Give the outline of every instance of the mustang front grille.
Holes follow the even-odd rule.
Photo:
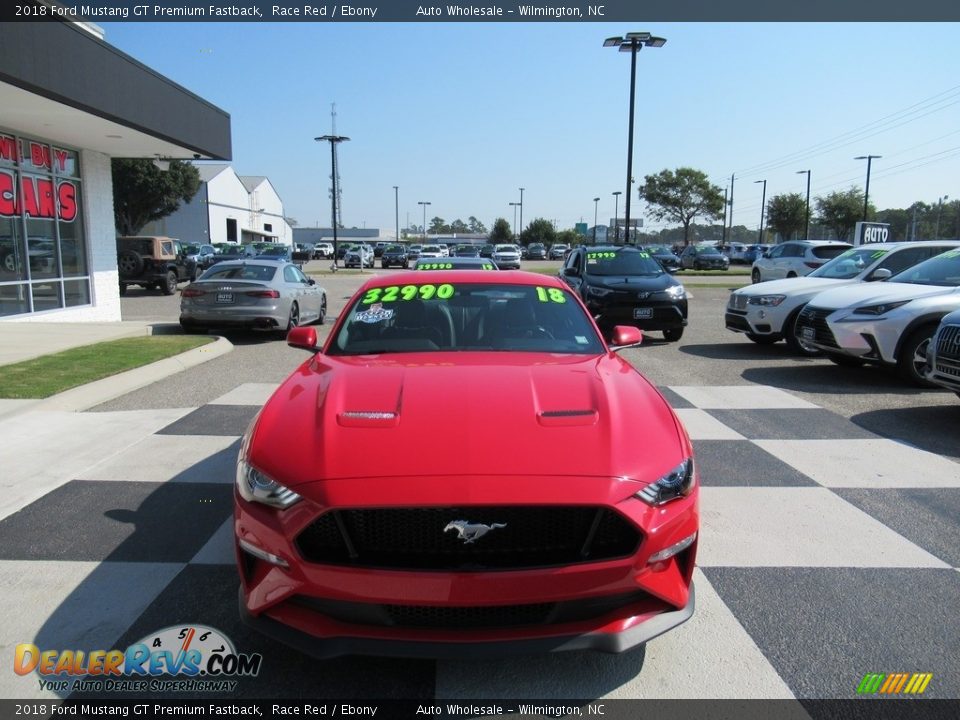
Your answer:
[[[333,510],[324,514],[301,532],[295,542],[306,561],[327,564],[395,569],[453,571],[460,572],[519,569],[600,561],[629,556],[636,551],[641,537],[638,529],[617,512],[604,507],[562,506],[484,506],[478,507],[353,509]],[[470,524],[462,532],[454,523],[462,520]]]
[[[490,606],[438,606],[381,604],[350,602],[295,595],[291,603],[323,614],[339,622],[358,625],[407,628],[424,628],[462,630],[530,626],[542,626],[594,619],[625,606],[643,603],[640,612],[665,609],[664,603],[641,591],[629,593],[565,601],[530,604]]]

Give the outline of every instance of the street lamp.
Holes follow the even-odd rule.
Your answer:
[[[603,47],[618,47],[620,52],[627,52],[631,54],[631,64],[628,133],[627,165],[625,215],[626,237],[629,241],[630,234],[632,167],[634,119],[634,104],[636,73],[636,54],[644,46],[657,48],[665,45],[666,39],[652,36],[649,32],[631,32],[622,37],[607,38],[603,43]]]
[[[597,197],[593,199],[595,203],[595,219],[593,229],[593,244],[596,245],[597,220],[598,202],[600,198]]]
[[[934,239],[937,240],[939,239],[939,232],[942,210],[943,201],[949,199],[949,195],[945,195],[938,199],[938,210],[935,235]]]
[[[425,222],[426,214],[426,207],[432,203],[428,201],[418,201],[418,204],[423,207],[423,223],[422,227],[423,235],[423,240],[426,244],[426,226]]]
[[[806,219],[804,239],[809,240],[810,205],[810,190],[811,170],[802,170],[800,171],[796,171],[796,174],[806,174],[807,178],[806,191]]]
[[[509,205],[513,207],[513,235],[517,237],[517,209],[521,204],[517,202],[510,202]]]
[[[728,194],[728,188],[724,187],[724,210],[722,230],[721,247],[726,247],[727,216]]]
[[[616,191],[611,194],[615,197],[615,212],[614,216],[615,234],[615,244],[619,244],[619,233],[618,210],[618,205],[619,197],[622,193],[622,191]]]
[[[765,207],[765,198],[766,186],[767,180],[762,180],[754,181],[754,184],[763,183],[763,189],[761,207],[760,229],[759,230],[758,244],[763,244],[763,231]]]
[[[349,141],[349,137],[337,135],[323,135],[325,136],[316,137],[314,141],[329,141],[331,150],[332,172],[331,176],[333,184],[332,193],[332,216],[333,236],[333,246],[334,252],[332,268],[336,272],[337,264],[338,238],[337,233],[337,186],[336,145],[342,142]]]
[[[869,155],[865,156],[858,156],[853,159],[858,160],[867,160],[867,168],[863,214],[862,220],[865,222],[867,219],[868,203],[871,169],[872,159],[877,159],[883,157],[878,155]]]
[[[520,192],[519,213],[519,222],[520,224],[519,229],[522,233],[523,211],[523,193],[525,189],[524,187],[519,188]],[[518,241],[520,235],[518,232]]]
[[[400,242],[399,225],[398,195],[398,186],[392,186],[395,191],[395,230],[396,236],[395,241]]]

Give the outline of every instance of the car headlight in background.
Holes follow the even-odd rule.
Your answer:
[[[610,288],[594,287],[587,287],[587,295],[593,297],[606,297],[614,291]]]
[[[237,462],[236,481],[238,491],[243,498],[249,502],[257,502],[281,509],[287,508],[302,499],[297,493],[283,486],[265,474],[258,470],[241,457]]]
[[[760,296],[750,296],[747,304],[768,307],[775,307],[780,305],[785,300],[786,296],[784,295],[764,295]]]
[[[652,505],[661,505],[672,500],[687,496],[692,492],[695,484],[694,463],[693,458],[688,458],[654,482],[649,484],[634,496]]]
[[[854,310],[854,314],[879,316],[904,305],[912,300],[906,300],[883,303],[867,306],[859,307]]]
[[[685,289],[683,285],[676,285],[667,288],[665,292],[672,299],[681,299],[685,297],[686,293]]]

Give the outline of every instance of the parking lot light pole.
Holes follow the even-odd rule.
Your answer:
[[[392,186],[395,191],[395,230],[396,236],[395,241],[399,243],[400,242],[399,223],[398,195],[398,186]]]
[[[615,244],[619,244],[619,233],[618,210],[618,205],[619,197],[622,193],[622,191],[616,191],[611,194],[615,197],[615,212],[614,216],[615,236]]]
[[[509,205],[513,207],[513,235],[518,238],[519,236],[517,225],[517,210],[521,203],[515,202],[510,202]]]
[[[596,245],[597,220],[598,205],[599,197],[594,197],[595,207],[595,219],[593,229],[593,244]]]
[[[336,155],[336,145],[342,142],[349,141],[350,137],[335,135],[323,135],[325,136],[316,137],[314,141],[329,141],[331,150],[332,172],[331,176],[333,185],[332,192],[332,210],[333,244],[334,252],[333,263],[331,269],[335,272],[337,268],[338,232],[336,219],[337,217],[337,178]]]
[[[422,228],[423,234],[423,242],[426,243],[427,236],[426,235],[426,226],[425,222],[426,214],[426,207],[432,203],[428,201],[418,201],[418,204],[423,207],[423,224]]]
[[[806,187],[806,210],[805,219],[806,217],[804,239],[809,240],[810,209],[810,188],[811,170],[802,170],[800,171],[796,171],[796,174],[806,174],[807,178]]]
[[[724,211],[721,242],[721,247],[726,247],[727,245],[726,241],[727,219],[728,193],[728,188],[724,187]]]
[[[517,235],[519,241],[522,231],[523,213],[523,195],[525,188],[519,188],[520,193],[519,210],[519,221],[520,227],[517,229],[520,231]]]
[[[762,180],[754,181],[756,184],[763,183],[763,189],[761,207],[760,227],[759,229],[758,244],[763,244],[763,231],[765,212],[765,198],[766,186],[767,180]]]
[[[870,181],[872,159],[878,159],[882,157],[878,155],[868,155],[866,156],[858,156],[853,159],[858,160],[867,160],[867,167],[864,202],[862,221],[867,221],[868,204]]]
[[[631,212],[632,170],[634,120],[634,103],[636,76],[636,54],[643,46],[658,48],[665,44],[666,39],[652,36],[649,32],[630,32],[621,37],[607,38],[603,43],[603,47],[618,47],[620,52],[627,52],[631,54],[631,65],[629,107],[628,134],[626,192],[625,215],[626,241],[629,242],[631,225],[630,224]]]

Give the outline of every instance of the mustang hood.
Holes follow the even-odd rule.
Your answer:
[[[350,357],[319,355],[306,363],[281,386],[261,411],[252,444],[249,461],[290,488],[316,480],[375,477],[487,475],[620,476],[654,480],[682,460],[688,443],[666,402],[644,378],[618,356],[537,355],[496,353],[452,354],[448,363],[440,353]]]

